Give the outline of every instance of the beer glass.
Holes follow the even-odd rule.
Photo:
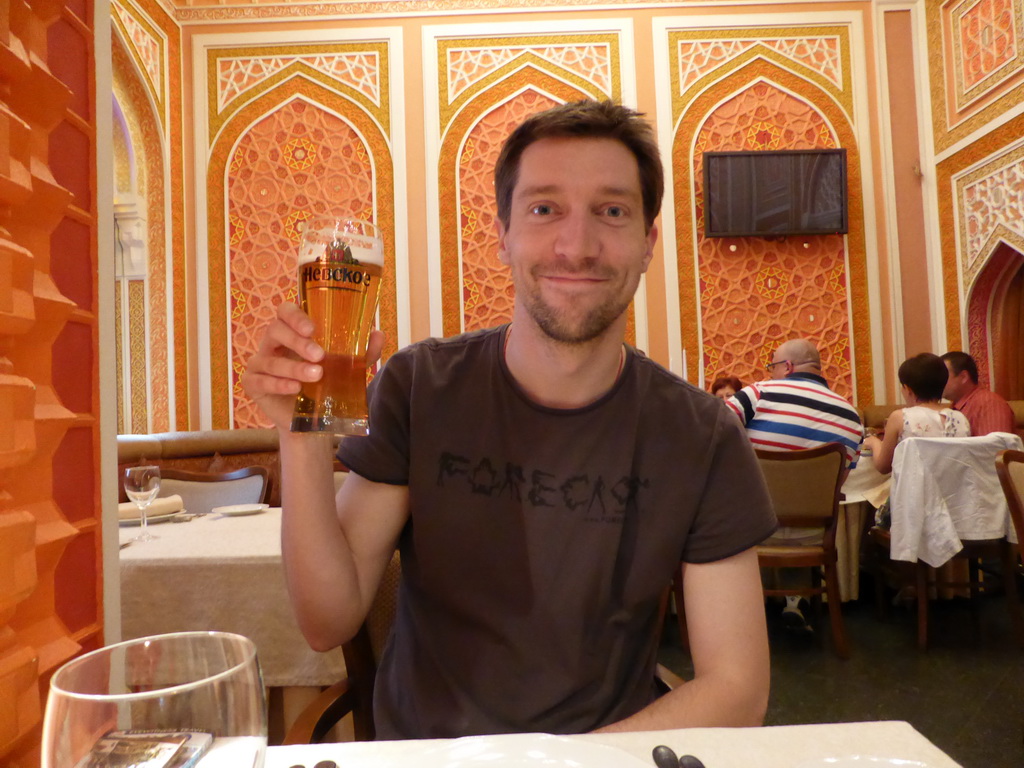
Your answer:
[[[299,295],[301,306],[315,324],[314,339],[324,349],[323,376],[318,382],[304,383],[296,400],[291,427],[292,432],[322,432],[343,435],[368,435],[369,427],[366,393],[366,348],[377,310],[383,264],[383,243],[377,227],[367,222],[345,217],[307,220],[301,239],[298,263]]]

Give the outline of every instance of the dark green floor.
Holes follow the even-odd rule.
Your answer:
[[[1012,640],[1004,597],[983,597],[977,621],[967,600],[932,602],[929,649],[921,653],[916,647],[916,615],[911,607],[893,607],[884,621],[876,618],[869,582],[861,600],[844,604],[844,618],[853,656],[845,662],[832,652],[826,611],[816,623],[815,637],[792,636],[778,619],[779,608],[768,608],[769,634],[772,652],[772,689],[766,725],[875,720],[905,720],[966,768],[1021,768],[1024,764],[1024,651]],[[667,627],[660,657],[666,666],[688,678],[692,673],[689,656],[680,650],[674,619]]]

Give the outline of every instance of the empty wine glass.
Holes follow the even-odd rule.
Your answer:
[[[140,534],[131,540],[142,542],[149,541],[159,538],[149,533],[147,526],[147,509],[159,492],[160,486],[160,470],[158,466],[149,465],[126,468],[125,473],[124,486],[127,496],[138,507],[140,516]]]
[[[52,676],[44,719],[41,768],[107,768],[137,766],[152,768],[262,768],[267,744],[267,728],[264,688],[253,642],[243,636],[218,632],[183,632],[136,639],[105,647],[69,661]]]

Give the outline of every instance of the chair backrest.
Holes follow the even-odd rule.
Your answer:
[[[788,451],[770,451],[759,449],[755,451],[762,472],[766,481],[775,511],[781,525],[797,527],[820,527],[833,532],[837,518],[846,458],[845,448],[839,443],[828,443],[814,448]]]
[[[266,467],[252,466],[224,473],[210,473],[171,469],[161,469],[161,496],[180,495],[187,511],[198,514],[206,514],[216,507],[240,504],[265,503],[269,488],[269,473]]]
[[[387,566],[379,584],[377,593],[364,622],[355,636],[342,646],[349,681],[355,692],[357,703],[353,710],[353,726],[355,738],[360,741],[375,739],[375,730],[372,717],[372,702],[378,663],[391,631],[397,610],[398,590],[401,577],[401,562],[399,552],[396,550]]]
[[[1018,541],[1024,545],[1024,451],[1014,450],[1004,450],[997,455],[996,462],[996,470],[1009,510]]]

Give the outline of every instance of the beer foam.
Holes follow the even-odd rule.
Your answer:
[[[338,232],[337,236],[349,245],[352,257],[360,264],[372,264],[382,268],[384,264],[383,246],[381,240],[358,233],[348,232]],[[332,226],[316,231],[319,236],[316,240],[304,237],[300,243],[298,258],[299,265],[315,261],[323,258],[326,251],[327,244],[333,240],[335,232]]]

